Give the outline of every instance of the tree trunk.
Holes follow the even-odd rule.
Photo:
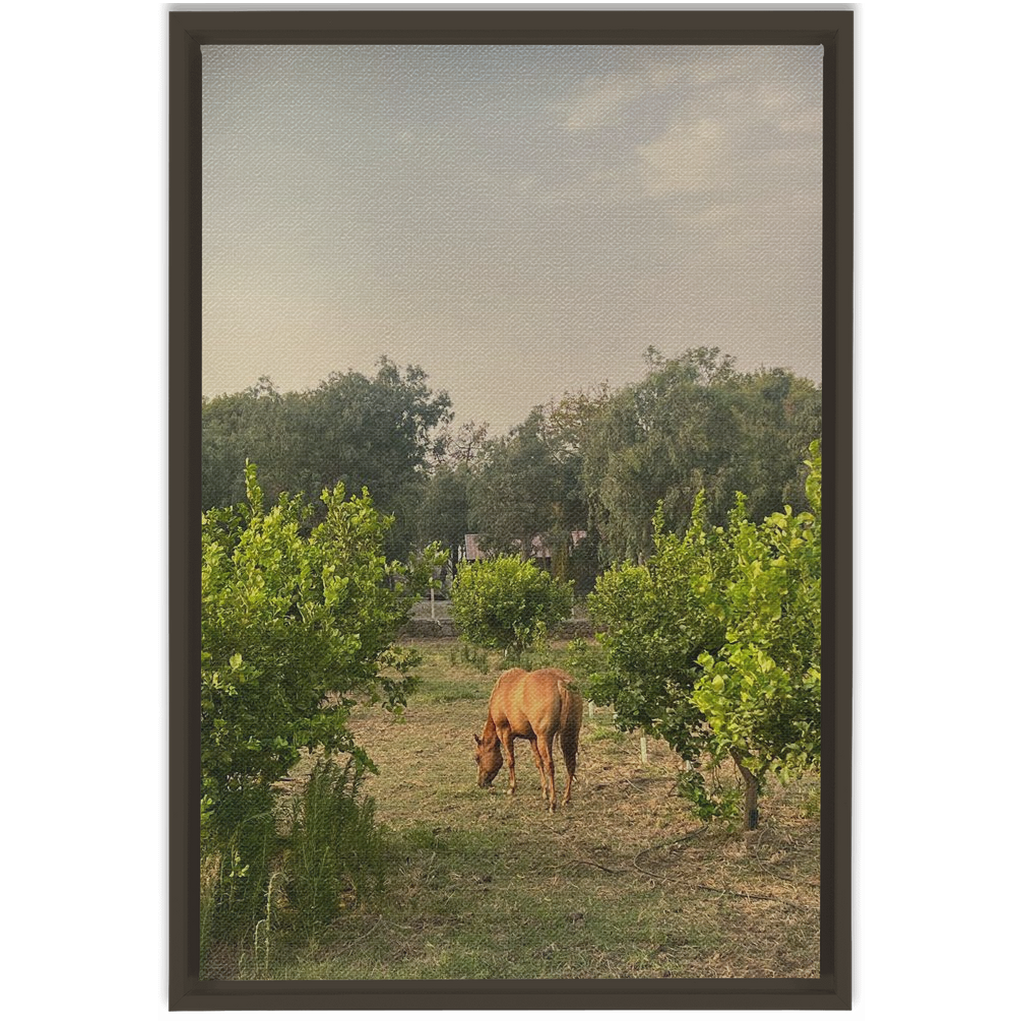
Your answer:
[[[759,784],[757,779],[750,770],[742,764],[742,754],[734,748],[731,753],[745,784],[744,807],[744,826],[746,830],[755,830],[758,826],[758,806]]]

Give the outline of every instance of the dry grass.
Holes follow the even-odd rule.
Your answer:
[[[507,796],[507,767],[492,790],[477,789],[471,735],[482,728],[497,663],[486,673],[462,663],[451,664],[452,641],[423,642],[425,686],[401,718],[364,708],[352,718],[355,735],[381,769],[364,787],[377,800],[377,818],[388,830],[389,857],[387,891],[376,905],[350,908],[311,945],[279,943],[268,967],[256,973],[244,952],[221,975],[290,978],[461,978],[816,977],[819,971],[819,823],[816,807],[817,780],[810,778],[770,790],[762,802],[762,826],[752,843],[718,823],[704,829],[673,790],[680,761],[662,741],[648,740],[649,763],[640,764],[638,738],[617,733],[606,708],[583,720],[577,781],[570,804],[549,815],[542,803],[540,783],[526,743],[516,761],[520,785],[514,797]],[[560,751],[555,766],[565,784]]]

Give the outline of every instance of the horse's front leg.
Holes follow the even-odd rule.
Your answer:
[[[508,792],[509,795],[513,795],[516,787],[514,747],[514,736],[509,732],[501,734],[501,742],[504,749],[508,765],[510,781]]]

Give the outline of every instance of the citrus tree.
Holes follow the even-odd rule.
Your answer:
[[[726,639],[721,619],[703,594],[704,580],[716,577],[721,554],[706,531],[703,493],[697,494],[688,531],[682,537],[666,531],[660,507],[654,518],[653,553],[643,564],[618,563],[598,577],[587,607],[598,630],[597,639],[606,654],[606,667],[591,676],[587,695],[597,703],[614,707],[616,723],[623,730],[643,728],[652,735],[663,737],[687,762],[698,758],[704,741],[701,716],[691,697],[701,669],[697,659],[704,650],[717,649]]]
[[[747,520],[743,495],[738,495],[727,526],[707,529],[702,496],[697,497],[688,531],[681,537],[666,531],[659,511],[654,522],[654,553],[643,565],[616,565],[599,579],[589,604],[608,666],[591,680],[591,697],[614,706],[620,728],[642,727],[663,738],[689,762],[706,752],[715,758],[732,757],[744,781],[744,821],[747,828],[757,827],[757,797],[769,772],[787,778],[790,772],[820,765],[821,649],[820,600],[821,572],[821,457],[817,442],[812,446],[806,490],[810,511],[795,514],[790,506],[756,524]],[[717,809],[696,769],[685,779],[699,809],[711,815]]]
[[[201,785],[204,829],[223,836],[240,822],[270,806],[270,785],[288,772],[304,749],[350,753],[357,761],[370,763],[347,727],[351,706],[360,701],[376,701],[393,710],[403,705],[412,684],[412,655],[393,646],[397,631],[406,618],[422,573],[430,570],[429,558],[412,577],[384,556],[382,543],[392,520],[376,511],[368,493],[346,499],[342,484],[322,493],[318,525],[309,529],[314,509],[286,493],[266,512],[254,465],[246,466],[247,503],[205,512],[202,521]]]
[[[502,650],[507,654],[520,654],[546,635],[547,627],[568,617],[571,613],[573,596],[572,584],[558,581],[539,567],[514,555],[472,563],[461,568],[453,583],[451,596],[453,617],[461,637],[478,646]]]
[[[806,489],[811,511],[795,514],[790,507],[767,517],[759,526],[747,521],[738,502],[724,545],[727,557],[721,577],[707,583],[719,589],[714,602],[726,629],[726,641],[719,649],[702,652],[698,658],[702,671],[695,684],[692,700],[708,727],[708,745],[715,755],[727,754],[735,760],[745,784],[744,819],[748,828],[757,827],[757,794],[769,772],[788,780],[790,773],[821,765],[821,462],[818,444],[813,444]]]

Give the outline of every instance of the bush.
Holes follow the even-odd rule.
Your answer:
[[[560,583],[538,567],[514,555],[468,564],[460,570],[452,585],[452,614],[462,638],[470,643],[502,651],[507,655],[519,655],[546,637],[548,626],[568,618],[572,611],[573,595],[572,583]]]
[[[376,511],[368,494],[346,500],[341,486],[323,494],[324,520],[309,531],[312,509],[285,495],[266,513],[253,466],[247,467],[248,504],[204,513],[202,536],[202,685],[201,718],[202,790],[209,827],[222,836],[230,835],[238,820],[236,805],[247,803],[250,789],[264,793],[298,761],[302,749],[357,753],[347,725],[350,708],[359,700],[378,701],[391,710],[404,704],[414,681],[409,674],[415,659],[392,646],[430,562],[411,572],[385,558],[382,545],[391,521]]]

